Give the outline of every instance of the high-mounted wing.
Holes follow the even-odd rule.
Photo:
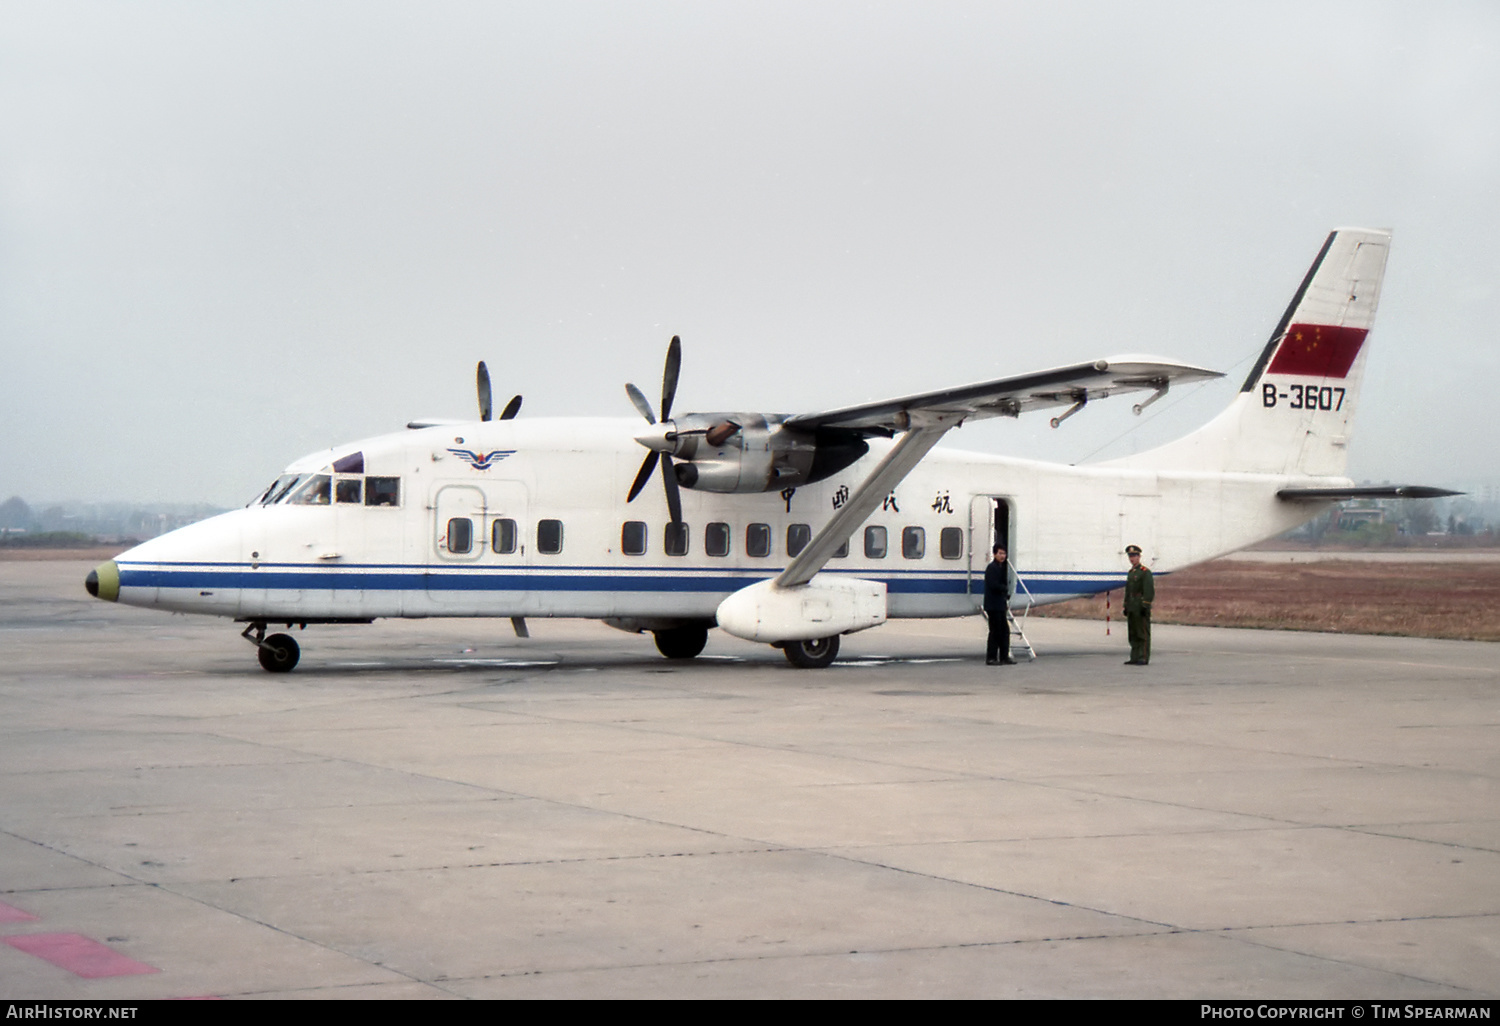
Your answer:
[[[775,580],[776,588],[791,588],[807,583],[890,492],[921,460],[947,431],[968,420],[998,416],[1019,416],[1020,412],[1064,405],[1072,407],[1052,422],[1054,426],[1090,401],[1128,392],[1151,390],[1155,394],[1134,408],[1138,412],[1165,393],[1172,381],[1205,380],[1223,376],[1217,372],[1155,357],[1122,356],[1061,368],[788,419],[786,426],[799,429],[836,428],[890,436],[903,431],[903,437],[843,506]]]
[[[955,422],[1000,416],[1017,417],[1021,412],[1067,405],[1075,410],[1085,403],[1132,391],[1152,391],[1157,393],[1136,408],[1138,412],[1162,395],[1171,384],[1222,377],[1218,372],[1156,357],[1127,354],[1085,363],[829,411],[792,416],[785,423],[788,428],[809,430],[825,426],[890,436],[918,424],[926,417],[958,418]]]

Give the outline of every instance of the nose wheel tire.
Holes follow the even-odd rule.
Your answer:
[[[283,673],[291,671],[298,663],[300,656],[300,648],[293,638],[285,634],[275,634],[264,639],[258,646],[258,656],[260,664],[266,671]]]
[[[784,642],[782,647],[787,659],[798,668],[814,669],[827,667],[836,659],[839,649],[839,637],[835,635],[826,638]]]

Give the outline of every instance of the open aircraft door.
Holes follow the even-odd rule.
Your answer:
[[[1012,513],[1014,503],[1006,496],[983,495],[972,498],[970,510],[969,549],[969,578],[968,593],[976,611],[982,608],[984,596],[984,578],[986,567],[992,559],[994,544],[1004,544],[1014,566],[1014,549],[1015,529]]]

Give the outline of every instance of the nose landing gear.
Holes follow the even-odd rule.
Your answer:
[[[282,634],[266,636],[266,624],[263,620],[251,623],[241,635],[257,646],[259,662],[266,671],[282,673],[289,672],[299,663],[300,649],[296,641],[290,635]]]

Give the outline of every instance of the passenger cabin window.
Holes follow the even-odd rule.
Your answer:
[[[902,529],[902,557],[908,559],[922,559],[925,554],[925,529],[919,526],[909,526]]]
[[[362,501],[362,481],[358,478],[346,479],[340,478],[335,480],[335,498],[337,503],[350,503],[357,504]]]
[[[664,545],[666,556],[686,556],[689,551],[689,532],[688,525],[684,522],[666,524],[664,531]]]
[[[637,556],[645,554],[647,547],[647,532],[645,523],[638,521],[624,522],[622,529],[621,544],[622,552],[626,555]]]
[[[769,556],[771,549],[771,530],[768,524],[761,523],[753,523],[746,526],[746,552],[749,557],[764,557]]]
[[[400,477],[382,477],[370,476],[365,479],[365,506],[385,506],[394,507],[399,506],[400,488]]]
[[[542,554],[560,554],[563,548],[563,523],[559,520],[548,519],[539,521],[537,531],[537,551]]]
[[[447,526],[447,548],[449,553],[457,555],[470,553],[473,548],[473,522],[468,518],[459,517],[450,519]]]
[[[704,542],[707,555],[717,557],[727,556],[730,548],[730,529],[728,523],[716,522],[707,525]]]
[[[502,518],[494,521],[492,527],[491,547],[496,554],[512,554],[516,552],[517,546],[517,524],[515,520]]]
[[[812,535],[810,525],[797,523],[788,525],[786,539],[786,552],[789,557],[794,557],[804,550],[810,542]]]
[[[832,558],[839,559],[843,559],[849,556],[850,549],[848,539],[833,553]]]
[[[876,559],[884,558],[887,553],[887,529],[883,526],[870,526],[865,529],[864,544],[864,553],[867,558]]]
[[[946,527],[941,530],[940,537],[940,554],[943,559],[955,560],[963,557],[963,530],[958,527]]]

